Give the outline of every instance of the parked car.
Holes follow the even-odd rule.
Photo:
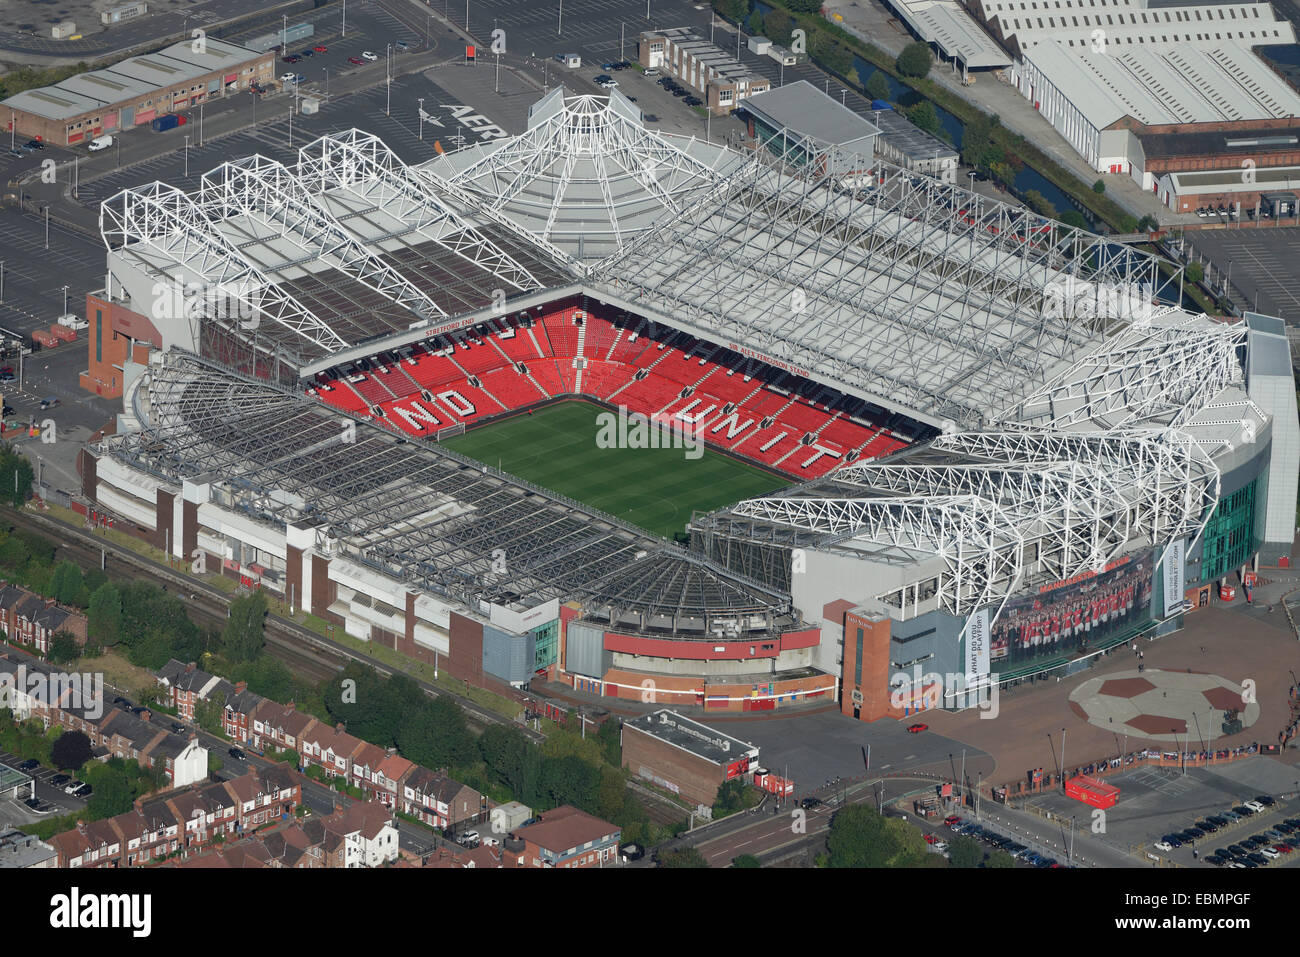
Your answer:
[[[649,123],[654,123],[660,121],[656,114],[643,114],[643,121]]]
[[[1254,862],[1258,866],[1268,864],[1269,858],[1260,852],[1253,852],[1247,856],[1247,860]]]
[[[1175,848],[1180,847],[1183,842],[1179,834],[1169,834],[1162,837],[1162,842],[1170,845]]]
[[[60,773],[51,778],[49,783],[52,787],[61,788],[68,782],[72,780],[71,775]]]
[[[32,149],[37,151],[45,149],[45,145],[40,139],[31,139],[26,145]]]
[[[909,733],[916,734],[928,730],[928,724],[922,723],[918,723],[909,726],[907,729]]]
[[[1155,842],[1154,848],[1163,852],[1171,852],[1173,849],[1172,845],[1165,841]]]
[[[372,61],[377,61],[378,57],[374,52],[370,51],[363,51],[361,55],[364,60],[374,62]]]
[[[108,148],[112,146],[114,142],[114,137],[109,134],[94,138],[88,145],[88,150],[92,152],[100,151]]]
[[[1255,798],[1255,801],[1266,807],[1272,807],[1276,802],[1272,797],[1265,795],[1260,795]]]
[[[29,772],[39,767],[40,763],[38,759],[30,758],[18,764],[18,770]]]
[[[328,49],[326,45],[320,44],[322,45],[317,45],[313,48],[315,53],[326,53]]]
[[[286,72],[279,77],[280,82],[284,84],[289,84],[293,82],[296,74],[290,72]]]
[[[1283,841],[1273,846],[1273,850],[1281,854],[1289,854],[1293,852],[1293,847]]]
[[[463,832],[457,841],[464,846],[467,846],[480,840],[480,836],[478,832],[474,830]]]
[[[80,789],[86,787],[86,783],[79,780],[73,780],[64,787],[64,793],[71,795]]]
[[[50,396],[42,399],[40,403],[40,409],[43,410],[59,407],[61,403],[60,399],[56,397]]]
[[[691,95],[686,97],[683,101],[684,104],[691,107],[702,106],[703,104],[703,100],[696,96]]]
[[[314,55],[313,50],[309,49],[305,49],[300,51],[298,55],[303,58],[310,58]]]
[[[246,754],[239,747],[230,747],[228,751],[229,756],[238,760],[243,760],[246,758]]]
[[[1241,820],[1243,816],[1233,811],[1227,810],[1222,812],[1221,811],[1221,816],[1228,819],[1230,821],[1235,822]]]
[[[361,57],[353,56],[348,58],[348,63],[355,65],[363,65],[365,61],[360,58]]]
[[[944,819],[944,824],[950,826],[959,823],[962,819],[956,815],[951,815]]]
[[[800,805],[804,810],[812,809],[822,805],[823,802],[819,799],[815,797],[806,797],[801,800]]]
[[[1227,826],[1229,822],[1227,818],[1217,815],[1207,816],[1206,820],[1221,828]]]
[[[1244,818],[1258,813],[1256,810],[1246,805],[1237,805],[1232,810]]]
[[[1196,821],[1195,826],[1204,832],[1209,833],[1215,833],[1219,829],[1218,826],[1207,820],[1202,821]]]
[[[615,89],[618,85],[618,81],[611,78],[606,78],[605,80],[597,81],[599,86],[605,89]]]
[[[1243,805],[1255,813],[1261,813],[1265,810],[1265,806],[1257,800],[1253,801],[1248,801]]]

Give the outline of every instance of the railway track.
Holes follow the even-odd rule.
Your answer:
[[[57,519],[26,510],[10,510],[7,517],[13,525],[52,539],[58,546],[60,555],[76,561],[84,568],[102,567],[111,579],[147,578],[157,582],[181,599],[196,624],[204,628],[223,630],[227,621],[229,596],[201,581],[128,550],[117,548],[90,535],[83,529]],[[316,682],[330,679],[351,660],[366,664],[385,677],[395,674],[395,669],[333,642],[273,614],[268,614],[265,632],[267,650],[294,672]],[[460,705],[470,726],[480,732],[491,724],[517,726],[536,743],[544,740],[544,736],[483,708],[470,700],[413,678],[425,693],[433,697],[447,695]]]

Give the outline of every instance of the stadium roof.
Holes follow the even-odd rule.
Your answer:
[[[145,388],[134,391],[134,413],[142,429],[103,440],[103,450],[176,486],[186,481],[219,487],[218,500],[267,523],[309,528],[336,543],[340,554],[435,595],[444,595],[477,610],[485,602],[524,609],[554,599],[583,601],[585,615],[623,626],[705,634],[718,618],[742,619],[741,632],[766,632],[792,623],[787,600],[778,592],[750,584],[675,545],[604,514],[432,444],[399,439],[367,419],[341,425],[339,412],[298,392],[239,375],[210,361],[175,350],[157,357]],[[493,551],[508,548],[509,574],[497,571]]]
[[[1262,431],[1268,419],[1243,392],[1238,350],[1245,343],[1245,323],[1229,325],[1169,308],[1138,318],[1104,348],[981,431],[953,431],[883,461],[849,465],[778,495],[745,501],[692,521],[693,539],[705,554],[736,556],[730,542],[756,542],[771,546],[828,548],[880,562],[909,564],[938,560],[940,572],[921,595],[919,583],[880,599],[896,608],[931,599],[956,616],[1002,601],[1024,585],[1029,573],[1053,581],[1102,567],[1136,540],[1156,544],[1199,537],[1219,498],[1218,453]]]
[[[559,89],[535,105],[527,132],[413,167],[405,165],[374,136],[355,130],[323,137],[302,148],[292,168],[258,157],[226,163],[207,174],[194,196],[160,183],[122,191],[102,203],[101,229],[112,256],[150,276],[204,283],[237,302],[244,322],[196,314],[307,374],[366,347],[374,351],[534,302],[549,290],[581,291],[722,345],[733,346],[929,424],[981,422],[1009,400],[1032,392],[1103,342],[1112,323],[1103,318],[1060,320],[1043,314],[1052,289],[1070,275],[1155,287],[1161,282],[1156,258],[960,188],[881,163],[871,195],[842,193],[834,180],[801,167],[807,156],[746,153],[646,129],[625,97],[565,96]]]

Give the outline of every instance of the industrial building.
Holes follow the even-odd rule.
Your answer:
[[[215,38],[204,38],[200,46],[198,40],[180,42],[155,53],[128,58],[106,69],[75,75],[52,86],[21,92],[0,102],[9,113],[10,128],[21,134],[66,147],[87,142],[103,134],[147,124],[157,116],[188,109],[213,98],[250,90],[253,84],[269,84],[274,78],[274,53],[262,53]]]
[[[717,115],[729,113],[746,99],[770,90],[770,81],[715,45],[704,40],[688,28],[675,28],[666,30],[643,32],[638,38],[638,62],[647,69],[658,69],[699,93],[710,111]]]
[[[819,172],[840,177],[869,169],[878,158],[910,171],[953,180],[960,155],[950,144],[919,128],[886,104],[873,112],[874,123],[842,105],[807,81],[800,80],[750,98],[741,107],[751,138],[782,155],[816,157],[823,167]]]
[[[972,0],[968,7],[977,20],[1011,52],[1013,61],[1003,77],[1034,105],[1092,168],[1100,172],[1132,173],[1134,160],[1128,130],[1137,125],[1176,125],[1189,133],[1204,125],[1300,116],[1300,95],[1253,52],[1254,47],[1296,43],[1292,23],[1277,17],[1269,3],[1160,4],[1142,0],[1029,0]]]
[[[115,429],[83,452],[83,503],[89,514],[185,559],[267,589],[344,630],[471,679],[524,684],[536,673],[598,695],[743,713],[830,698],[862,720],[904,713],[889,700],[895,678],[922,669],[904,707],[929,706],[933,671],[988,684],[1068,671],[1122,640],[1173,630],[1215,585],[1291,552],[1300,433],[1288,367],[1259,357],[1284,345],[1275,319],[1222,323],[1179,307],[1179,269],[1139,250],[876,159],[870,189],[845,191],[805,137],[780,155],[657,132],[624,95],[574,96],[558,87],[532,107],[526,132],[408,166],[376,137],[355,129],[316,138],[288,166],[258,155],[221,164],[191,194],[158,182],[122,190],[101,205],[108,283],[94,301],[140,317],[137,339],[157,346],[142,363],[122,354],[123,407]],[[692,517],[687,547],[451,451],[437,438],[575,396],[698,423],[709,445],[789,478],[789,488]],[[198,289],[159,302],[158,283]],[[943,688],[938,705],[963,706]]]
[[[735,778],[744,778],[759,766],[759,748],[669,710],[661,710],[622,722],[622,764],[635,775],[675,794],[694,804],[713,805],[720,785]]]

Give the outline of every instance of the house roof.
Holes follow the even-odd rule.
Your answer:
[[[566,855],[589,842],[599,842],[610,838],[617,839],[621,828],[570,805],[564,805],[544,814],[539,822],[516,829],[514,836],[561,856]]]

